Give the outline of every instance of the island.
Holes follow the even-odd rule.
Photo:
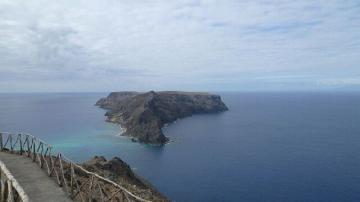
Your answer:
[[[123,134],[131,137],[135,141],[151,144],[162,145],[170,140],[163,134],[162,129],[165,125],[173,122],[179,119],[190,116],[194,114],[209,113],[218,113],[228,110],[227,106],[223,103],[220,96],[208,93],[169,91],[164,91],[156,92],[152,91],[148,92],[137,92],[126,91],[122,92],[111,92],[106,98],[102,98],[95,104],[98,106],[107,110],[105,116],[107,117],[107,121],[120,124],[123,129]]]

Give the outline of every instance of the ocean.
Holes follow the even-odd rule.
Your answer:
[[[239,93],[219,93],[229,108],[227,112],[216,114],[196,115],[178,121],[164,128],[164,132],[172,141],[164,146],[158,147],[132,142],[128,137],[119,137],[120,127],[114,124],[105,122],[104,110],[93,105],[98,99],[107,95],[107,93],[39,93],[17,94],[0,94],[0,131],[31,133],[49,143],[70,158],[79,162],[84,161],[95,155],[102,155],[109,159],[117,155],[124,160],[141,176],[148,180],[173,201],[185,202],[238,201],[307,201],[325,202],[338,201],[360,201],[360,93],[344,92],[243,92]]]

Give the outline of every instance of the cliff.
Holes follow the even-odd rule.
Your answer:
[[[108,97],[100,99],[96,104],[98,106],[108,110],[106,114],[108,121],[120,124],[125,130],[124,135],[132,136],[134,140],[146,143],[157,144],[165,144],[168,140],[162,132],[162,128],[165,124],[170,123],[178,119],[201,113],[215,113],[229,110],[222,101],[220,96],[206,93],[180,92],[169,91],[157,92],[151,91],[146,93],[132,92],[116,92],[110,93]]]
[[[154,188],[151,184],[147,182],[143,179],[135,174],[131,169],[130,166],[120,159],[121,158],[115,157],[111,160],[107,160],[101,156],[95,156],[95,157],[86,162],[81,165],[89,171],[96,173],[119,184],[138,196],[145,199],[152,201],[165,202],[170,201]]]

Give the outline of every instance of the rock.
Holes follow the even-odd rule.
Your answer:
[[[130,166],[120,159],[121,158],[115,157],[108,161],[102,156],[95,156],[95,157],[86,162],[82,164],[82,167],[89,171],[96,173],[121,185],[125,187],[130,191],[138,196],[140,196],[148,200],[155,201],[164,202],[169,200],[159,192],[149,183],[137,175],[131,170]]]
[[[108,97],[100,99],[96,104],[98,106],[108,110],[105,115],[108,121],[120,124],[125,130],[124,135],[132,136],[134,140],[141,142],[161,145],[165,143],[169,140],[162,132],[162,128],[166,124],[174,122],[178,119],[190,116],[194,114],[207,113],[213,113],[222,112],[228,110],[226,106],[222,101],[220,96],[206,93],[183,92],[169,91],[156,92],[152,91],[144,93],[125,91],[127,92],[116,92],[110,93]]]

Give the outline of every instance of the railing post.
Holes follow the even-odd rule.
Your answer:
[[[34,138],[32,138],[32,142],[33,152],[33,162],[35,162],[36,158],[36,152],[35,154],[36,150],[35,147],[36,147],[35,143]]]
[[[27,134],[26,139],[27,149],[28,157],[30,157],[31,151],[29,139],[29,137]]]
[[[6,181],[9,183],[7,183],[8,185],[8,191],[7,202],[14,202],[14,197],[12,185],[12,181],[10,180]]]
[[[22,139],[22,135],[20,134],[18,134],[20,146],[20,154],[21,156],[23,152]]]
[[[12,139],[12,134],[9,134],[10,143],[10,147],[12,153],[13,152]]]
[[[1,185],[1,188],[0,193],[1,191],[0,196],[0,200],[1,202],[5,201],[5,184],[3,180],[0,181]]]
[[[71,161],[70,163],[70,195],[74,195],[73,194],[74,181],[73,177],[74,173],[73,172],[73,165]]]

